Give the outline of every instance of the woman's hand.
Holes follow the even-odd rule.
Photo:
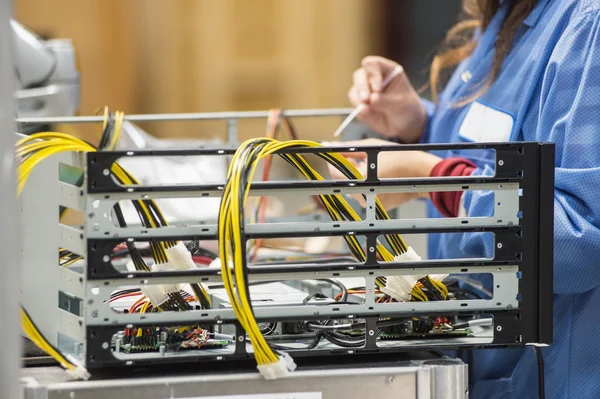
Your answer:
[[[418,178],[429,177],[432,170],[442,159],[429,153],[421,151],[396,151],[392,152],[380,152],[378,162],[378,176],[380,179],[389,178]],[[377,196],[385,208],[393,208],[418,197],[429,198],[429,193],[382,193]],[[365,139],[366,140],[329,143],[323,143],[324,145],[331,146],[357,147],[366,146],[382,146],[397,145],[386,141],[378,139]],[[367,169],[366,154],[353,152],[345,153],[341,153],[354,163],[358,170],[365,176],[367,175]],[[344,175],[331,165],[329,165],[329,170],[333,179],[347,179]],[[359,202],[361,206],[365,207],[366,203],[362,195],[352,196]]]
[[[362,61],[362,66],[353,73],[353,85],[349,91],[348,96],[354,107],[362,103],[366,105],[365,109],[356,116],[359,120],[380,134],[390,138],[395,138],[405,143],[414,143],[418,141],[423,133],[427,122],[427,116],[425,108],[417,92],[415,91],[405,73],[401,74],[392,80],[386,88],[382,88],[382,82],[394,69],[398,64],[385,58],[374,56],[367,56]]]

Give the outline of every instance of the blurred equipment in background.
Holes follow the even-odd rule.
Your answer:
[[[79,74],[75,49],[71,40],[67,39],[44,40],[36,35],[14,20],[11,20],[11,26],[14,37],[15,58],[14,58],[17,86],[16,96],[18,117],[35,117],[68,116],[75,115],[78,111],[80,101]],[[33,124],[22,127],[21,132],[28,133],[43,130],[44,126]]]

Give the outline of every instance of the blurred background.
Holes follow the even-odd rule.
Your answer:
[[[15,0],[15,18],[44,38],[71,38],[78,51],[81,74],[82,99],[80,113],[87,116],[103,105],[129,113],[156,113],[258,110],[273,108],[324,108],[348,106],[346,94],[351,84],[351,75],[365,55],[377,54],[391,58],[403,64],[417,88],[427,81],[428,66],[447,29],[457,20],[461,0],[178,0],[174,1],[140,0]],[[141,126],[158,137],[184,137],[205,138],[225,136],[225,126],[216,122],[171,122]],[[300,120],[297,125],[301,138],[316,139],[330,137],[340,120]],[[265,121],[247,121],[239,127],[242,138],[263,135]],[[79,134],[89,140],[97,141],[99,126],[75,126]]]

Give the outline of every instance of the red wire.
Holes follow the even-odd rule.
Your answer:
[[[209,265],[212,263],[213,259],[205,256],[193,256],[192,258],[195,263],[205,265]]]
[[[110,300],[109,302],[113,303],[112,302],[117,300],[120,299],[133,296],[137,296],[144,295],[140,292],[136,292],[138,293],[132,293],[122,294],[118,296],[111,299]]]
[[[130,309],[129,313],[135,313],[136,309],[141,306],[147,298],[143,297],[144,298],[140,298],[136,303],[134,303]]]

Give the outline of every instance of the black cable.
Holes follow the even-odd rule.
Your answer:
[[[136,288],[132,289],[130,289],[117,291],[113,293],[110,295],[110,299],[112,299],[121,295],[129,294],[132,293],[136,293],[140,292],[141,294],[141,290]]]
[[[284,351],[305,350],[311,350],[316,348],[323,337],[323,333],[319,332],[318,332],[312,342],[305,347],[300,348],[294,347],[287,347],[283,345],[276,344],[270,343],[270,346],[274,349],[278,351]]]
[[[543,355],[539,346],[534,345],[533,347],[536,354],[537,359],[538,373],[538,395],[539,399],[545,399],[545,393],[544,370],[544,364]]]
[[[398,325],[407,323],[412,319],[408,318],[399,318],[397,319],[383,320],[377,321],[376,325],[379,329],[381,327],[386,327]]]
[[[102,133],[98,148],[99,147],[100,150],[106,150],[106,148],[110,142],[110,139],[114,131],[115,120],[114,119],[112,113],[108,112],[108,120],[106,124],[105,128]]]
[[[326,340],[335,345],[346,348],[359,348],[364,346],[366,342],[366,339],[351,340],[353,339],[347,340],[343,338],[350,338],[337,333],[327,332],[323,332],[323,336]]]
[[[132,260],[137,270],[142,270],[149,271],[151,270],[147,265],[143,258],[140,254],[138,249],[135,246],[133,242],[127,241],[126,245]],[[118,203],[113,207],[117,220],[120,227],[126,227],[127,225],[119,203]]]
[[[328,299],[328,297],[327,296],[322,294],[323,293],[316,292],[318,293],[311,294],[306,297],[303,301],[303,305],[307,305],[309,301],[316,298],[323,299]]]
[[[198,240],[191,240],[186,246],[192,255],[193,256],[204,256],[212,259],[216,259],[218,256],[217,254],[207,249],[200,246],[200,241]]]
[[[477,293],[472,290],[457,286],[450,286],[448,287],[447,288],[449,293],[459,294],[463,294],[464,295],[466,299],[482,299]],[[469,298],[470,295],[473,298]],[[455,298],[457,297],[455,294]]]
[[[426,290],[425,293],[429,300],[438,301],[443,300],[443,298],[440,292],[431,282],[427,276],[426,277],[419,279],[418,282],[420,282]]]
[[[327,282],[335,286],[340,290],[342,294],[340,298],[339,302],[346,302],[348,297],[348,291],[344,284],[336,280],[330,279],[324,279],[321,281]]]
[[[360,329],[365,329],[365,323],[358,323],[339,325],[328,325],[314,324],[310,322],[306,322],[305,325],[310,331],[311,329],[319,331],[346,331]],[[377,328],[393,326],[397,325],[404,324],[411,320],[410,318],[399,318],[395,319],[383,320],[379,320],[375,323]]]

